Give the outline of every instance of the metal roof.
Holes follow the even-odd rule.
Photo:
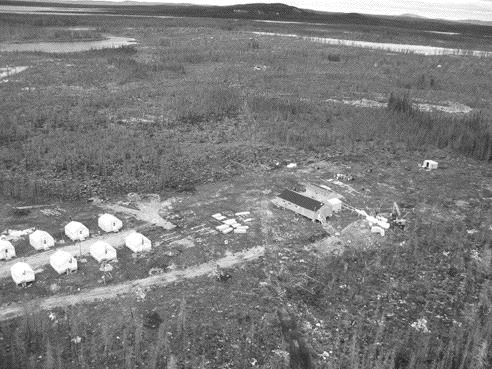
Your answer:
[[[281,193],[278,197],[309,210],[316,211],[320,209],[324,204],[307,196],[304,196],[296,192],[286,189]]]

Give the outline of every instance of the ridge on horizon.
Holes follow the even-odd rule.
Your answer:
[[[245,9],[251,10],[255,8],[264,8],[258,11],[263,10],[266,8],[271,12],[277,8],[284,11],[289,10],[298,13],[310,13],[314,15],[339,15],[356,16],[372,18],[398,18],[449,23],[455,23],[484,26],[492,26],[492,21],[475,19],[467,19],[454,20],[439,18],[433,18],[417,14],[409,13],[405,13],[392,15],[386,14],[372,14],[360,12],[352,12],[334,11],[318,10],[307,8],[302,8],[280,2],[274,3],[254,2],[229,5],[199,4],[189,3],[185,1],[179,3],[175,3],[163,1],[148,1],[143,2],[135,0],[118,1],[104,0],[85,0],[81,1],[75,0],[0,0],[0,5],[21,6],[26,6],[43,4],[58,5],[61,7],[65,4],[72,6],[78,6],[82,8],[96,5],[114,8],[132,6],[144,8],[147,7],[180,7],[187,8],[198,7],[202,8]]]

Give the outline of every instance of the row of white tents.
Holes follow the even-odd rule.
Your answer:
[[[48,232],[41,230],[37,230],[30,234],[29,235],[29,244],[35,249],[39,251],[47,250],[55,246],[55,240]],[[81,223],[76,221],[72,221],[64,227],[65,235],[73,241],[82,241],[89,237],[89,229]],[[122,228],[123,224],[121,220],[111,214],[103,214],[98,219],[98,225],[104,232],[117,232]],[[9,241],[0,239],[0,260],[8,260],[16,256],[15,248]]]
[[[55,271],[59,274],[70,273],[78,269],[77,259],[67,251],[62,250],[58,250],[50,256],[50,264]],[[117,259],[117,254],[116,249],[105,241],[100,240],[89,246],[89,253],[98,263],[107,262]],[[11,267],[11,276],[15,283],[24,285],[35,281],[35,273],[28,263],[22,262],[18,262]],[[125,238],[125,244],[132,252],[136,253],[150,251],[152,246],[150,240],[142,234],[134,231]],[[48,232],[37,230],[29,235],[29,241],[32,247],[38,250],[47,250],[55,245],[55,240]],[[80,222],[72,221],[65,226],[65,234],[73,241],[84,241],[89,235],[89,229]],[[121,229],[123,225],[122,221],[110,214],[102,214],[98,220],[98,225],[104,232],[117,232]],[[0,239],[0,260],[15,257],[15,248],[9,241]]]
[[[66,236],[70,238],[73,241],[82,241],[89,237],[90,232],[88,228],[81,223],[76,221],[72,221],[64,227]],[[98,225],[103,231],[108,232],[117,232],[121,229],[123,225],[122,221],[113,215],[105,213],[101,215],[98,219]]]
[[[77,270],[78,266],[77,259],[67,251],[62,250],[58,250],[50,256],[50,264],[55,271],[59,274],[68,274]],[[116,249],[105,241],[99,240],[90,246],[89,251],[90,255],[99,263],[112,261],[117,259],[117,254]],[[35,281],[35,274],[30,265],[24,262],[18,262],[11,267],[11,274],[12,278],[17,285],[24,285]],[[125,246],[135,253],[143,252],[151,250],[151,241],[141,233],[135,232],[128,235],[125,239]]]

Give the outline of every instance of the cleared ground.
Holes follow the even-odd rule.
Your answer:
[[[84,248],[100,237],[96,218],[103,212],[112,212],[124,221],[123,233],[109,236],[118,246],[127,231],[139,228],[153,243],[152,251],[139,257],[120,247],[110,278],[90,256],[80,257],[78,273],[59,276],[46,263],[48,253],[37,254],[24,237],[14,242],[19,260],[39,260],[37,280],[29,289],[17,288],[7,276],[9,262],[0,262],[0,316],[24,315],[0,322],[0,367],[17,368],[281,368],[421,368],[486,367],[491,360],[488,348],[492,331],[490,315],[491,212],[490,119],[492,95],[490,58],[411,55],[313,43],[297,38],[251,37],[251,31],[310,33],[308,25],[262,24],[234,20],[15,16],[0,16],[7,25],[3,40],[15,41],[72,37],[67,27],[85,27],[86,37],[109,33],[138,40],[137,47],[68,54],[0,53],[0,66],[30,66],[0,85],[0,188],[3,195],[0,210],[0,230],[38,228],[50,232],[57,241],[56,247],[78,251],[63,234],[63,226],[72,219],[86,224],[92,233]],[[383,237],[373,233],[362,218],[347,208],[322,225],[273,206],[271,200],[285,188],[301,190],[305,182],[329,185],[348,205],[372,213],[388,213],[396,200],[407,220],[406,230],[392,229]],[[354,36],[359,40],[423,44],[476,48],[486,42],[471,35],[428,34],[395,28],[338,25],[311,32],[334,38]],[[247,233],[222,235],[211,215],[220,212],[230,217],[241,211],[250,211]],[[414,103],[445,106],[448,102],[473,109],[464,114],[418,112]],[[375,107],[335,104],[329,99],[353,101],[374,100],[384,105]],[[425,158],[439,161],[439,169],[429,172],[417,167]],[[219,280],[209,274],[218,262],[230,277]],[[55,206],[15,212],[13,207],[47,203]],[[254,260],[243,263],[233,255],[250,252]],[[334,180],[339,173],[354,177],[353,181]]]

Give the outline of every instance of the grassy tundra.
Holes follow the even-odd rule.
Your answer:
[[[366,143],[404,143],[409,149],[422,149],[430,145],[452,149],[486,162],[491,158],[490,121],[490,60],[458,57],[427,57],[416,55],[396,55],[352,48],[327,47],[294,39],[261,38],[257,49],[250,44],[251,34],[227,29],[228,21],[218,21],[215,26],[195,20],[180,21],[144,20],[141,26],[128,31],[123,20],[104,19],[106,29],[114,23],[114,33],[135,36],[142,43],[137,47],[65,55],[21,54],[1,55],[3,64],[29,63],[33,67],[23,74],[27,80],[2,85],[0,138],[3,148],[0,153],[1,193],[21,199],[35,199],[45,197],[77,198],[85,195],[138,190],[157,191],[225,177],[247,166],[257,165],[285,149],[302,150],[305,154],[362,149]],[[322,101],[332,97],[375,97],[386,101],[392,93],[434,101],[458,101],[477,109],[476,115],[462,117],[431,114],[411,114],[394,109],[362,109],[327,104]],[[3,21],[11,29],[23,29],[23,17],[3,16]],[[41,38],[57,33],[48,25],[37,33]],[[254,70],[255,65],[266,66],[260,70]],[[70,24],[80,25],[79,18]],[[130,25],[141,21],[127,20]],[[33,90],[22,92],[23,86]]]
[[[273,253],[249,269],[236,271],[229,285],[205,279],[147,292],[145,302],[132,297],[118,301],[55,310],[51,318],[47,312],[27,311],[24,318],[0,323],[0,367],[11,368],[163,368],[401,368],[490,368],[491,312],[490,266],[491,260],[490,231],[467,234],[469,227],[479,227],[490,214],[490,203],[483,199],[456,216],[449,192],[476,196],[479,181],[485,181],[492,153],[492,76],[491,59],[480,58],[399,54],[344,47],[329,47],[292,38],[253,37],[247,30],[282,30],[281,25],[258,25],[245,20],[101,18],[0,15],[4,40],[15,41],[102,37],[104,33],[137,38],[139,46],[70,54],[0,53],[0,67],[22,65],[31,67],[0,86],[0,193],[8,200],[30,202],[80,199],[137,192],[187,191],[202,183],[218,181],[280,161],[340,160],[355,167],[377,163],[386,175],[375,179],[378,184],[390,177],[397,182],[405,176],[402,159],[416,160],[439,151],[462,165],[451,179],[421,178],[421,191],[406,201],[425,204],[431,211],[414,214],[405,235],[386,237],[379,249],[349,249],[337,257],[323,258],[305,251],[306,238],[288,240],[284,252],[305,262],[282,262]],[[418,100],[435,103],[453,101],[472,107],[475,111],[467,115],[419,112],[411,103]],[[388,103],[385,109],[364,108],[326,102],[326,99],[372,99]],[[398,41],[398,30],[372,28],[373,32]],[[71,34],[63,27],[95,27],[94,31]],[[162,321],[156,330],[148,325],[156,308]],[[454,217],[443,221],[440,215],[445,210]],[[391,166],[399,167],[389,176]]]

